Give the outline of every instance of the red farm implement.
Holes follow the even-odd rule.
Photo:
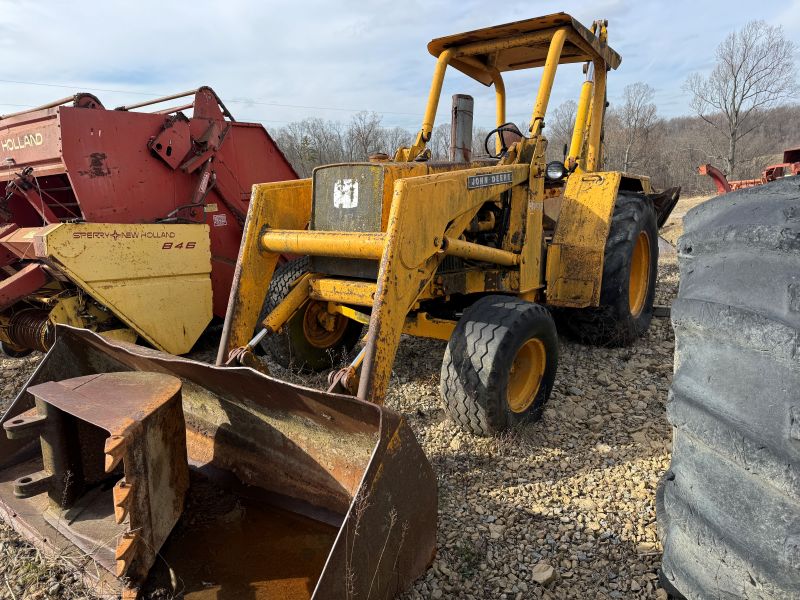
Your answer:
[[[698,169],[699,174],[709,176],[713,181],[719,194],[723,194],[740,189],[762,185],[780,178],[800,174],[800,147],[784,150],[783,162],[767,166],[763,171],[761,177],[752,179],[736,180],[728,180],[723,172],[712,165],[708,164],[701,165]]]
[[[182,354],[189,350],[213,317],[224,315],[253,184],[297,178],[295,172],[261,124],[237,122],[212,89],[203,88],[114,109],[106,109],[94,95],[82,93],[37,108],[0,117],[0,343],[7,354],[16,355],[33,349],[44,350],[52,343],[53,324],[62,323],[89,328],[111,337],[133,341],[137,336],[167,353]],[[145,112],[141,109],[171,101],[180,104]]]

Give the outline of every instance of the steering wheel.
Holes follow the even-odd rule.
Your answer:
[[[500,158],[506,154],[510,146],[524,137],[517,126],[512,122],[507,122],[490,131],[486,137],[484,143],[484,148],[487,154],[492,158]],[[490,148],[490,140],[494,134],[498,134],[501,144],[501,148],[499,154],[494,154]]]

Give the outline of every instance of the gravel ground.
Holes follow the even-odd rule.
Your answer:
[[[671,431],[664,414],[672,370],[673,336],[668,319],[655,319],[647,335],[632,347],[621,349],[590,348],[562,339],[559,369],[554,390],[541,421],[512,431],[499,439],[482,439],[463,434],[445,417],[438,404],[438,373],[444,344],[421,340],[407,340],[398,357],[395,385],[387,403],[407,416],[439,476],[439,508],[438,557],[423,579],[419,580],[406,598],[667,598],[656,582],[661,550],[656,536],[655,491],[659,478],[669,465]],[[673,258],[662,260],[657,303],[669,304],[677,289],[677,269]]]
[[[654,319],[648,334],[631,347],[619,349],[585,347],[562,338],[560,362],[555,387],[542,419],[493,439],[475,438],[460,431],[445,416],[438,401],[438,377],[445,343],[405,337],[398,353],[387,404],[405,415],[438,474],[439,494],[438,556],[431,567],[403,598],[514,598],[667,598],[656,581],[661,549],[656,534],[655,491],[658,480],[669,464],[671,432],[664,413],[672,371],[673,337],[668,318]],[[46,559],[5,525],[0,523],[0,599],[41,598],[93,598],[59,560]],[[11,399],[41,358],[35,356],[20,360],[0,359],[2,398]],[[656,304],[669,305],[677,292],[678,272],[674,254],[661,254]],[[671,242],[680,234],[680,220],[669,227]],[[300,378],[275,368],[275,374],[295,381]],[[322,377],[303,379],[303,383],[323,385]]]

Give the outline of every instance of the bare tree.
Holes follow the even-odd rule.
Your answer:
[[[472,155],[473,159],[480,158],[487,158],[487,153],[485,148],[486,138],[488,136],[490,129],[478,126],[473,129],[472,150]],[[493,143],[493,141],[489,143]]]
[[[352,119],[350,124],[349,131],[351,144],[352,158],[356,160],[366,160],[370,154],[381,150],[379,147],[381,140],[382,129],[381,124],[381,118],[377,113],[362,111],[355,114]]]
[[[399,127],[395,127],[390,129],[384,129],[382,133],[381,146],[381,151],[392,157],[397,149],[401,147],[409,147],[413,142],[413,132]]]
[[[622,128],[621,135],[622,143],[621,170],[626,173],[638,162],[637,158],[644,153],[644,147],[651,132],[657,121],[657,114],[656,105],[652,102],[654,95],[654,89],[644,82],[636,82],[625,87],[623,93],[624,102],[618,113],[619,122]]]
[[[690,75],[683,88],[692,94],[691,108],[707,123],[719,132],[727,143],[727,148],[719,158],[723,159],[726,173],[733,176],[738,161],[737,144],[759,125],[759,114],[764,110],[792,97],[798,90],[793,55],[797,46],[784,37],[781,27],[770,25],[763,21],[752,21],[739,31],[731,33],[716,49],[716,63],[711,73],[706,77],[697,73]]]
[[[713,186],[709,178],[697,175],[697,165],[715,160],[715,155],[709,155],[706,148],[710,126],[698,116],[682,116],[669,119],[658,119],[648,132],[646,143],[632,146],[628,162],[639,172],[651,176],[652,185],[658,189],[681,185],[686,193],[711,193]],[[291,123],[270,131],[300,176],[308,177],[314,168],[320,165],[363,159],[362,148],[356,148],[354,141],[358,136],[351,131],[353,124],[313,118]],[[758,176],[766,165],[781,161],[781,149],[796,147],[800,138],[800,103],[788,104],[760,110],[757,126],[740,145],[739,153],[752,159],[737,159],[737,177],[749,178]],[[610,169],[621,170],[625,163],[626,136],[630,127],[626,127],[622,118],[623,106],[607,111],[605,122],[605,163]],[[548,118],[549,160],[559,160],[562,156],[563,145],[571,134],[573,117],[567,104],[561,112],[557,107]],[[389,128],[381,127],[370,137],[369,152],[382,151],[390,155],[400,146],[409,146],[415,133],[400,127]],[[485,156],[484,141],[489,131],[478,124],[473,133],[473,157]],[[435,132],[432,147],[438,138]],[[443,134],[449,133],[445,126]]]
[[[440,160],[447,161],[449,158],[449,151],[451,140],[451,123],[443,123],[434,127],[428,146],[431,148],[432,158],[435,160]]]
[[[577,107],[577,103],[572,100],[566,100],[553,110],[551,115],[547,117],[548,160],[563,160],[564,156],[564,145],[569,146],[571,139],[576,117]]]

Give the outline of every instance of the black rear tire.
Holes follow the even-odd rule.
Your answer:
[[[800,406],[800,345],[800,176],[720,196],[691,210],[684,219],[685,232],[678,242],[680,288],[671,313],[676,343],[675,371],[666,412],[673,429],[673,448],[670,467],[659,486],[656,511],[664,551],[661,567],[663,580],[690,600],[705,598],[797,598],[800,587]]]
[[[485,436],[495,434],[524,421],[532,421],[539,418],[550,395],[557,370],[558,356],[558,340],[555,324],[548,310],[542,306],[509,296],[493,295],[479,299],[463,313],[447,345],[441,369],[440,390],[445,408],[453,420],[464,429],[476,435]],[[543,358],[533,377],[539,380],[537,387],[526,387],[527,381],[512,373],[512,368],[530,348],[542,349]],[[512,401],[515,389],[522,401]]]
[[[652,320],[658,261],[658,233],[655,210],[651,201],[641,194],[630,192],[620,192],[616,202],[608,238],[606,243],[599,306],[579,309],[563,309],[559,311],[559,322],[568,335],[583,343],[602,346],[622,346],[629,345],[646,332]],[[631,305],[632,270],[635,266],[635,249],[643,234],[650,249],[647,258],[647,282],[642,287],[643,293],[638,302],[638,308]]]
[[[322,347],[309,341],[305,333],[304,320],[313,300],[305,303],[289,321],[277,333],[264,337],[260,347],[282,366],[300,372],[319,372],[330,368],[349,353],[359,340],[363,328],[362,324],[348,319],[341,315],[336,315],[337,322],[343,319],[347,323],[341,323],[341,335],[331,343]],[[309,271],[309,257],[300,257],[276,267],[262,311],[260,322],[284,299],[300,276]]]

